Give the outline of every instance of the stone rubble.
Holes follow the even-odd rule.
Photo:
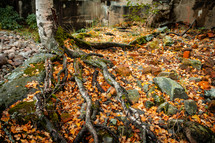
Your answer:
[[[5,76],[9,74],[10,74],[11,71],[20,65],[27,59],[38,53],[42,47],[42,45],[34,42],[33,39],[29,39],[29,37],[26,41],[25,37],[24,37],[20,35],[14,33],[16,32],[0,31],[0,82],[3,81]]]

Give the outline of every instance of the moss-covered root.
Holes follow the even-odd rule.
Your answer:
[[[126,101],[125,98],[127,94],[123,87],[116,81],[115,80],[111,75],[108,70],[107,65],[103,62],[99,60],[94,60],[94,63],[92,60],[91,63],[93,63],[93,66],[97,66],[97,67],[102,69],[103,71],[103,75],[106,81],[116,89],[117,94],[119,101],[120,102],[122,106],[124,111],[128,118],[131,122],[133,124],[142,131],[142,135],[141,137],[143,141],[143,142],[147,142],[147,141],[146,134],[150,140],[155,142],[159,142],[156,138],[156,137],[153,132],[149,131],[151,130],[146,127],[146,124],[142,123],[141,120],[138,119],[139,115],[138,111],[130,106]]]
[[[35,106],[36,104],[36,110],[35,112],[39,119],[42,125],[50,134],[54,142],[67,143],[67,142],[61,134],[59,133],[58,132],[54,127],[53,125],[46,117],[43,113],[42,111],[43,103],[41,99],[41,95],[40,94],[36,94],[34,97],[35,101],[36,101]]]
[[[96,131],[93,126],[91,122],[91,114],[92,102],[89,96],[84,87],[82,80],[82,72],[81,68],[78,67],[80,67],[79,62],[75,60],[74,62],[74,66],[76,77],[75,75],[75,80],[79,88],[79,90],[82,96],[85,100],[87,104],[86,112],[85,123],[86,121],[86,126],[87,130],[91,133],[94,139],[94,142],[96,143],[100,142],[98,141],[98,137]]]

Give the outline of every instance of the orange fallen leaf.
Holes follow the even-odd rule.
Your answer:
[[[206,34],[209,36],[207,37],[211,38],[215,37],[215,35],[211,32],[210,32]]]
[[[190,56],[190,51],[184,51],[183,56],[183,58],[189,58]]]
[[[193,49],[197,49],[198,47],[197,43],[196,45],[195,43],[192,47]]]
[[[23,131],[26,131],[27,133],[28,129],[26,126],[24,126],[22,127]]]
[[[208,81],[201,81],[197,84],[204,90],[206,90],[204,89],[209,90],[211,87]]]
[[[192,118],[196,121],[200,123],[201,121],[201,120],[198,115],[193,115]]]

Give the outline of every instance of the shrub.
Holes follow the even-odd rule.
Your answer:
[[[35,14],[32,14],[28,15],[28,16],[26,21],[29,26],[30,29],[36,30],[37,29],[37,25],[36,16]]]
[[[20,18],[17,12],[13,10],[13,7],[11,6],[6,6],[6,8],[0,8],[0,18],[1,28],[4,29],[14,30],[15,29],[21,28],[21,24],[20,26],[19,23],[22,19],[23,18]]]

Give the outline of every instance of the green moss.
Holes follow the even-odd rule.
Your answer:
[[[99,105],[97,104],[92,104],[92,109],[98,109],[99,107]]]
[[[52,94],[52,98],[57,99],[57,96],[54,94]]]
[[[49,59],[53,62],[56,61],[61,61],[62,59],[62,57],[58,55],[54,56]]]
[[[35,123],[38,119],[36,115],[34,114],[35,110],[35,103],[33,102],[22,102],[18,104],[9,110],[9,112],[11,115],[15,115],[15,120],[20,124],[25,124],[29,122],[30,121],[35,121]]]
[[[92,35],[87,33],[79,33],[74,37],[81,39],[85,38],[86,37],[92,37]]]
[[[79,47],[84,47],[90,49],[92,48],[89,42],[76,38],[74,38],[75,44]]]
[[[66,33],[64,29],[60,26],[59,26],[55,36],[56,41],[59,43],[59,46],[63,46],[64,45],[64,41],[67,39],[68,35],[68,33]]]
[[[146,36],[142,36],[138,38],[131,42],[130,41],[130,45],[134,45],[139,44],[139,45],[147,43]]]
[[[35,64],[30,64],[32,65],[24,70],[24,74],[29,75],[27,76],[32,76],[39,75],[37,74],[44,70],[44,63],[33,63]]]
[[[49,103],[46,104],[46,108],[48,112],[49,118],[53,124],[57,125],[59,121],[58,114],[55,112],[56,108],[55,110],[55,105],[51,100],[47,102]]]
[[[51,114],[51,121],[55,124],[57,124],[59,121],[57,113],[53,112],[55,113]]]
[[[152,97],[154,98],[155,104],[159,106],[161,104],[165,102],[164,98],[161,96],[159,96],[155,94],[153,94]]]
[[[69,43],[74,44],[75,44],[75,42],[72,38],[71,40],[70,38]]]
[[[61,119],[64,119],[72,117],[71,116],[71,114],[67,113],[62,113],[61,115]]]
[[[53,102],[51,101],[49,101],[46,106],[47,110],[53,110],[54,109],[53,104]]]
[[[24,114],[35,112],[35,103],[33,102],[28,102],[24,101],[26,102],[21,102],[15,106],[13,107],[9,110],[9,114],[14,114],[12,113],[16,112]]]
[[[128,109],[130,106],[131,106],[127,101],[125,104]]]

